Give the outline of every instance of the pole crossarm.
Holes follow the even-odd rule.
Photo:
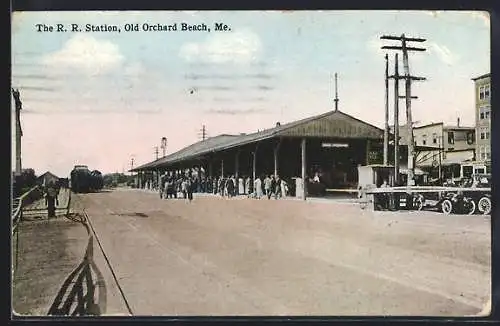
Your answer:
[[[406,50],[411,51],[418,51],[422,52],[427,50],[424,48],[409,47],[405,47]],[[403,50],[403,47],[395,46],[382,46],[382,49],[400,50]]]
[[[400,36],[394,36],[384,35],[380,37],[380,39],[395,40],[400,40],[398,41],[404,40],[412,42],[425,42],[426,40],[427,39],[419,38],[415,38]]]
[[[426,81],[427,79],[425,77],[409,76],[410,77],[403,75],[394,76],[396,75],[391,75],[387,78],[392,79],[393,79],[397,78],[402,80],[403,79],[409,79],[414,81]]]
[[[418,99],[418,96],[411,96],[411,99]],[[402,99],[406,99],[406,96],[401,96],[400,94],[399,98]]]

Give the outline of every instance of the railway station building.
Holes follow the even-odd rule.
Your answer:
[[[384,130],[338,110],[333,111],[285,124],[278,123],[272,128],[249,134],[230,135],[224,134],[200,141],[157,160],[137,167],[130,171],[138,173],[139,185],[143,186],[146,180],[153,181],[157,175],[192,168],[202,171],[208,177],[228,176],[257,178],[266,175],[278,175],[289,184],[296,184],[295,180],[310,180],[317,173],[321,176],[322,184],[333,192],[337,189],[356,189],[358,181],[358,165],[383,164],[383,146]],[[406,146],[401,146],[400,152],[403,163],[406,159]],[[391,159],[393,150],[389,149]]]

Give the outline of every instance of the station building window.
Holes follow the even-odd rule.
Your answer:
[[[490,98],[490,85],[488,84],[489,85],[485,85],[484,88],[484,99],[486,99],[486,100]]]
[[[482,100],[484,99],[485,95],[485,88],[484,86],[480,86],[479,89],[479,99]]]

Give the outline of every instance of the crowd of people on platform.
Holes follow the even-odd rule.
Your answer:
[[[217,176],[219,177],[207,177],[198,171],[190,170],[185,171],[169,172],[162,175],[159,179],[159,184],[153,184],[151,188],[159,190],[160,198],[183,198],[191,201],[193,198],[193,193],[206,193],[220,196],[226,198],[232,198],[238,196],[243,196],[260,199],[266,197],[269,199],[273,198],[277,199],[287,196],[289,192],[288,184],[277,175],[268,175],[259,177],[253,182],[249,176],[237,176],[232,175],[227,177]]]

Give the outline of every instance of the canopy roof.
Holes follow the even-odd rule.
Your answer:
[[[195,143],[176,152],[154,161],[137,167],[130,172],[154,169],[190,159],[195,159],[209,153],[213,153],[276,137],[315,137],[350,138],[383,139],[383,129],[377,127],[360,120],[340,111],[329,111],[329,112],[304,119],[281,125],[279,124],[272,128],[249,134],[231,135],[224,134]]]

